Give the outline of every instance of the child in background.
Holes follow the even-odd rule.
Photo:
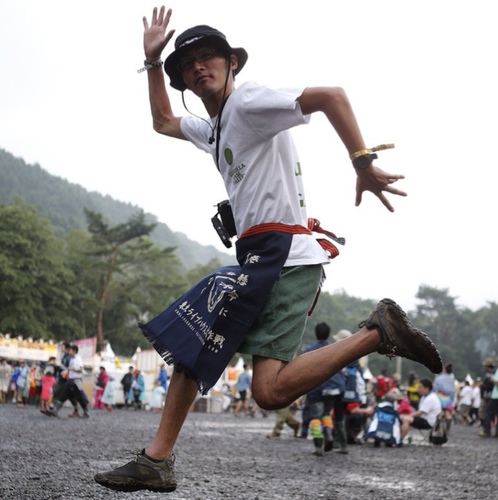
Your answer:
[[[160,381],[155,381],[155,386],[152,392],[151,405],[153,413],[158,413],[162,411],[164,398],[166,392]]]
[[[52,395],[53,387],[56,381],[53,372],[53,366],[48,366],[45,371],[41,378],[40,408],[40,411],[45,414],[49,411],[52,400]]]
[[[114,375],[109,375],[107,383],[102,396],[101,401],[105,406],[106,410],[110,412],[115,402],[115,387],[116,383]]]

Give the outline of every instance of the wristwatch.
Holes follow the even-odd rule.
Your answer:
[[[364,169],[368,167],[372,162],[373,160],[378,158],[377,154],[373,153],[369,153],[362,155],[352,160],[352,163],[355,169]]]

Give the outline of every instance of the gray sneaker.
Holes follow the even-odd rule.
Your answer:
[[[101,485],[117,491],[131,492],[141,490],[147,490],[155,492],[173,492],[177,485],[174,468],[174,455],[157,462],[150,459],[145,455],[145,449],[133,451],[135,458],[125,465],[104,473],[97,473],[94,477],[95,481]]]
[[[400,356],[415,361],[424,365],[434,373],[440,373],[442,370],[442,363],[440,355],[436,347],[428,336],[423,332],[418,329],[411,323],[406,314],[393,300],[385,298],[380,301],[366,320],[359,324],[359,328],[364,326],[370,329],[377,329],[380,336],[380,344],[377,352],[386,355],[391,358],[395,356]]]

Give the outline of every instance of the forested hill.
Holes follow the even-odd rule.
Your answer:
[[[38,164],[31,165],[0,148],[0,204],[12,204],[16,196],[20,196],[25,202],[36,207],[41,215],[51,221],[55,233],[59,236],[75,228],[86,229],[87,225],[84,213],[84,208],[100,213],[112,225],[125,222],[141,208],[134,205],[115,200],[109,196],[104,196],[96,192],[89,192],[82,187],[50,174]],[[173,246],[187,269],[197,265],[203,265],[216,258],[223,265],[235,263],[233,257],[217,250],[214,246],[204,246],[187,238],[185,234],[171,231],[166,224],[157,222],[157,218],[151,214],[146,214],[147,223],[158,223],[151,236],[156,245],[167,247]]]

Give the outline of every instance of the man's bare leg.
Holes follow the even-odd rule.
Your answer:
[[[159,426],[152,441],[146,449],[146,454],[151,457],[157,459],[165,458],[170,456],[186,417],[191,406],[195,399],[198,389],[196,382],[194,380],[186,378],[183,373],[175,371],[171,378],[167,393],[164,407]]]
[[[261,407],[268,410],[281,408],[290,404],[300,396],[308,392],[319,385],[353,361],[363,356],[376,351],[380,342],[378,330],[363,327],[357,333],[346,339],[298,356],[288,363],[274,359],[255,356],[253,362],[253,369],[252,392],[257,404]]]

